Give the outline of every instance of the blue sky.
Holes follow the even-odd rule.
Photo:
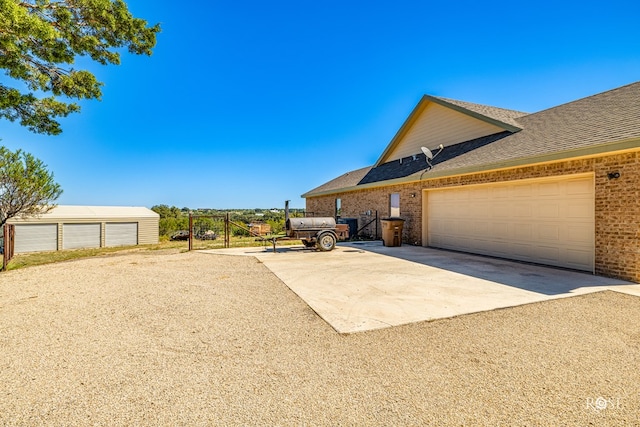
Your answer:
[[[159,203],[194,208],[280,208],[288,198],[296,208],[305,206],[301,194],[347,171],[373,164],[424,93],[517,110],[534,112],[640,80],[640,4],[635,1],[582,2],[574,1],[502,2],[356,1],[251,1],[182,3],[162,0],[128,0],[132,13],[163,27],[152,57],[123,56],[121,66],[88,65],[104,84],[102,101],[81,102],[82,112],[62,120],[63,132],[60,136],[36,135],[7,120],[0,122],[0,143],[12,149],[22,148],[44,161],[64,190],[58,204],[154,206]]]

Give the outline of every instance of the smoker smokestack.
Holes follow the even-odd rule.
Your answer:
[[[289,200],[286,200],[285,203],[285,224],[287,224],[289,220]]]

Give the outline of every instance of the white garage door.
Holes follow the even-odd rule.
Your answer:
[[[105,223],[105,246],[111,246],[137,245],[138,227],[138,223]]]
[[[19,253],[45,251],[53,251],[57,250],[58,233],[57,232],[57,224],[24,224],[20,225],[15,225],[15,244],[14,249],[15,253]]]
[[[90,248],[100,247],[101,239],[101,224],[99,223],[91,224],[63,224],[63,249]]]
[[[427,241],[429,246],[463,251],[589,271],[594,270],[594,245],[595,237],[594,214],[594,184],[592,175],[568,177],[540,180],[526,180],[509,183],[463,187],[446,190],[432,190],[427,193]]]

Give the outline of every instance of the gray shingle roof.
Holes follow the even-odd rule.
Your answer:
[[[371,166],[348,172],[322,185],[311,190],[302,197],[304,197],[313,193],[321,193],[340,189],[355,186],[359,183],[362,179],[372,168]]]
[[[640,81],[632,84],[518,118],[517,121],[523,130],[486,146],[477,149],[437,166],[437,171],[452,170],[464,167],[480,166],[505,161],[568,151],[640,137]]]
[[[398,178],[405,177],[424,170],[427,165],[425,153],[421,153],[403,158],[401,162],[398,160],[387,162],[376,167],[371,168],[362,179],[358,183],[358,185],[383,181]],[[478,138],[466,142],[444,147],[440,152],[439,150],[431,162],[434,167],[439,164],[448,162],[454,158],[491,143],[497,140],[511,135],[511,132],[505,131],[498,133]]]
[[[431,98],[442,101],[444,105],[457,106],[462,108],[507,124],[520,128],[522,127],[516,120],[516,119],[529,114],[524,112],[479,104],[433,96]]]
[[[548,155],[571,157],[571,151],[600,146],[611,143],[640,138],[640,81],[628,85],[532,114],[486,106],[443,98],[426,96],[444,105],[453,106],[509,124],[521,130],[513,132],[506,132],[465,142],[446,148],[433,163],[433,168],[426,174],[455,175],[457,170],[467,169],[482,170],[498,164]],[[408,165],[403,168],[396,160],[373,167],[365,168],[345,174],[303,195],[305,197],[361,185],[401,178],[411,175]],[[426,161],[412,165],[411,170],[416,169],[416,164],[426,165]],[[420,172],[424,167],[413,172]]]

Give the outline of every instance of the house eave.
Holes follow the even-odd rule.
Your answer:
[[[365,184],[334,189],[316,193],[308,192],[302,195],[303,198],[317,197],[396,185],[466,175],[514,168],[526,166],[533,166],[541,164],[595,157],[626,151],[635,151],[640,150],[640,138],[634,138],[593,146],[535,156],[519,158],[500,162],[459,168],[450,170],[427,172],[421,171],[405,177]]]

